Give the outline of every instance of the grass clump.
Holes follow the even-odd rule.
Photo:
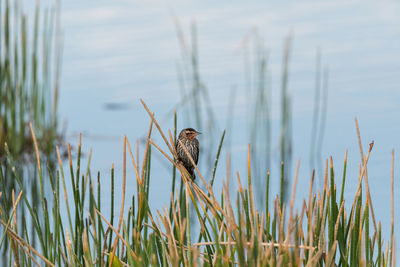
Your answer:
[[[122,201],[117,222],[113,220],[114,211],[115,187],[114,168],[111,169],[111,215],[103,214],[100,204],[102,197],[109,185],[98,173],[97,182],[91,175],[89,164],[85,172],[81,166],[81,140],[79,145],[75,164],[69,149],[69,175],[64,171],[61,157],[58,152],[59,165],[56,175],[51,181],[52,194],[48,200],[41,190],[41,210],[33,210],[21,186],[13,195],[13,207],[8,214],[2,209],[0,213],[4,234],[11,244],[8,249],[9,264],[25,265],[70,266],[179,266],[283,266],[391,266],[395,265],[392,240],[384,247],[381,224],[375,225],[371,199],[363,194],[362,185],[368,188],[366,177],[368,160],[373,147],[372,143],[363,159],[359,176],[359,183],[353,198],[345,205],[344,192],[347,162],[347,152],[344,161],[342,185],[337,186],[332,158],[325,163],[324,185],[322,191],[314,189],[314,174],[311,178],[308,199],[303,200],[300,211],[295,212],[295,197],[298,178],[299,161],[296,168],[292,193],[289,204],[282,204],[278,195],[270,201],[270,173],[266,174],[265,210],[258,210],[254,202],[250,146],[248,151],[247,164],[248,172],[245,178],[236,173],[238,184],[237,192],[231,197],[228,184],[231,178],[228,173],[221,192],[218,196],[213,190],[211,182],[207,182],[196,167],[199,179],[196,183],[191,181],[182,165],[176,162],[175,140],[171,131],[165,134],[146,105],[142,102],[150,117],[150,124],[142,163],[138,162],[126,137],[124,141],[122,187]],[[163,154],[174,170],[173,175],[176,186],[172,186],[170,202],[163,210],[152,211],[149,198],[152,154],[154,149]],[[132,196],[126,194],[127,164],[130,157],[137,183],[136,191]],[[27,225],[20,225],[16,206],[23,206],[34,227],[32,232],[27,233]],[[164,151],[153,140],[154,126],[162,137],[169,151]],[[44,171],[37,146],[36,147],[39,177]],[[190,216],[194,217],[200,228],[199,234],[194,231]],[[33,247],[30,243],[34,235],[39,239],[39,245]],[[178,171],[181,176],[181,190],[178,190]],[[13,166],[12,155],[8,154],[8,164]],[[66,179],[70,179],[72,187],[67,187]],[[217,169],[219,157],[219,152],[214,165]],[[66,210],[61,210],[61,202],[65,203]],[[202,184],[206,190],[201,190],[197,183]],[[2,197],[11,193],[1,191]],[[125,213],[125,205],[130,207]],[[18,182],[20,177],[14,173]],[[372,218],[374,227],[370,227]],[[223,144],[222,136],[219,147]],[[25,232],[25,238],[20,237]]]

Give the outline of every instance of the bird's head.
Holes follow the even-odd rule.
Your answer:
[[[202,133],[198,132],[192,128],[187,128],[182,130],[179,136],[191,140],[195,139],[197,135],[201,134]]]

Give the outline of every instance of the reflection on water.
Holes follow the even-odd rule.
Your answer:
[[[58,130],[57,111],[58,98],[60,57],[59,18],[54,12],[44,12],[38,7],[30,9],[29,14],[25,14],[21,1],[6,1],[0,0],[0,151],[0,219],[2,223],[0,230],[2,237],[0,246],[2,254],[2,267],[12,262],[16,265],[23,265],[27,260],[27,255],[19,252],[19,245],[15,240],[11,241],[10,234],[5,233],[5,225],[36,247],[38,239],[43,244],[41,236],[36,234],[34,227],[44,229],[48,226],[43,218],[47,207],[47,198],[51,195],[56,175],[55,166],[55,146],[62,144],[63,136]],[[38,148],[46,171],[40,176],[36,162],[40,155],[34,153],[34,147]]]

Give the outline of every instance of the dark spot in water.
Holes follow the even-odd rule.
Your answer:
[[[112,111],[120,110],[124,110],[129,109],[131,105],[129,103],[119,102],[110,102],[103,104],[104,109]]]

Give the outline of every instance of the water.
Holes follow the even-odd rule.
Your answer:
[[[176,66],[182,59],[174,20],[179,20],[189,45],[191,23],[196,23],[201,79],[206,84],[217,118],[216,136],[209,136],[203,128],[201,139],[203,153],[210,151],[215,154],[217,146],[207,146],[209,137],[218,140],[228,120],[228,101],[231,88],[236,87],[233,126],[227,137],[233,145],[223,150],[214,190],[218,193],[225,175],[225,162],[228,151],[232,152],[232,170],[246,175],[245,162],[249,138],[247,109],[249,102],[245,78],[244,57],[246,38],[257,32],[267,49],[271,91],[272,133],[272,196],[278,192],[280,93],[284,39],[291,31],[293,37],[288,90],[292,100],[293,132],[293,163],[300,157],[301,163],[297,193],[298,200],[307,196],[310,174],[309,158],[315,83],[316,53],[318,46],[322,53],[322,65],[329,70],[327,118],[320,162],[332,155],[337,177],[341,177],[345,150],[349,151],[348,176],[345,195],[347,204],[351,203],[356,189],[360,156],[353,117],[358,117],[365,155],[371,139],[376,142],[369,163],[369,180],[376,218],[382,221],[386,241],[389,237],[390,221],[389,217],[391,149],[396,149],[395,182],[395,211],[400,200],[398,170],[400,123],[399,113],[400,55],[398,51],[400,40],[400,4],[393,1],[378,2],[364,1],[337,1],[329,3],[307,1],[295,2],[257,2],[252,4],[202,1],[190,4],[183,1],[153,1],[143,2],[121,1],[81,1],[71,0],[61,3],[62,26],[64,31],[64,51],[61,80],[60,107],[60,119],[67,121],[67,139],[76,145],[78,132],[83,132],[83,148],[86,153],[93,147],[92,173],[101,171],[103,184],[109,183],[109,173],[112,162],[116,167],[116,187],[120,189],[122,168],[122,140],[125,133],[132,143],[146,135],[149,119],[138,99],[143,98],[161,122],[164,130],[173,128],[171,111],[180,100],[180,94]],[[166,160],[153,150],[155,160],[153,165],[150,196],[152,209],[161,209],[169,203],[171,169]],[[133,169],[128,167],[127,199],[130,199],[136,187]],[[188,127],[182,119],[184,112],[193,112],[193,107],[178,108],[179,128]],[[205,158],[198,163],[202,170],[208,172]],[[159,144],[163,143],[160,136],[155,134],[154,140]],[[107,193],[101,206],[107,210]],[[400,221],[400,214],[395,212],[395,223]]]

